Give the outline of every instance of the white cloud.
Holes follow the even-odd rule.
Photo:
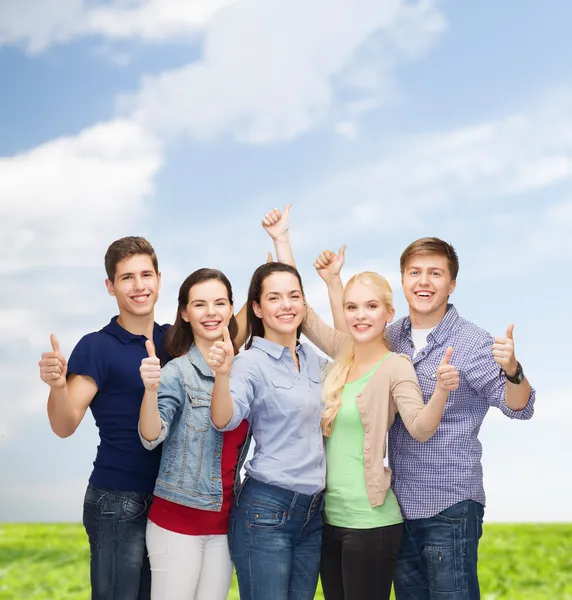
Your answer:
[[[444,29],[444,19],[429,0],[412,5],[402,0],[391,0],[381,4],[375,0],[316,0],[310,3],[300,0],[251,0],[236,3],[221,10],[214,16],[204,37],[202,58],[197,62],[145,79],[139,93],[122,99],[120,106],[153,130],[173,134],[183,131],[198,139],[211,139],[229,132],[237,140],[252,143],[291,140],[323,122],[332,112],[342,116],[351,110],[355,114],[378,105],[383,99],[396,63],[418,56]],[[348,100],[343,103],[334,91],[343,91]]]
[[[0,24],[0,45],[11,45],[22,46],[30,53],[42,52],[52,45],[66,43],[80,37],[97,35],[111,40],[126,39],[139,39],[153,42],[177,39],[188,40],[189,36],[201,31],[219,9],[237,0],[194,0],[188,3],[177,0],[113,0],[103,5],[83,0],[2,0]]]

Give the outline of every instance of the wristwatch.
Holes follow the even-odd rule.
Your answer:
[[[523,370],[521,365],[518,361],[517,364],[517,369],[514,375],[512,376],[508,376],[508,375],[503,369],[504,375],[505,373],[506,380],[513,384],[520,384],[524,379],[524,375]]]

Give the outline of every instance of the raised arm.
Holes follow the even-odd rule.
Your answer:
[[[510,324],[507,329],[506,337],[496,337],[492,349],[494,359],[504,372],[506,377],[506,389],[504,401],[507,407],[514,411],[522,411],[528,404],[532,394],[532,389],[530,384],[522,372],[522,368],[516,358],[513,333],[514,329],[514,324]],[[509,379],[513,379],[512,383]]]
[[[276,208],[266,214],[262,220],[262,224],[265,230],[273,241],[276,253],[277,261],[296,267],[289,236],[289,215],[291,204],[287,204],[282,214],[278,208]]]
[[[413,438],[422,442],[426,441],[433,435],[441,420],[449,393],[457,389],[459,385],[459,375],[457,369],[450,362],[453,352],[453,348],[448,346],[437,370],[437,381],[434,392],[427,404],[424,404],[422,394],[418,384],[414,369],[409,360],[403,363],[402,372],[394,381],[392,387],[392,394],[400,415],[408,431]]]
[[[330,250],[324,250],[317,258],[313,265],[316,269],[319,276],[323,279],[327,286],[331,310],[335,328],[341,331],[348,332],[344,317],[343,302],[343,284],[341,278],[341,270],[345,261],[345,251],[346,245],[342,245],[337,255]]]
[[[62,438],[68,437],[74,433],[81,422],[91,402],[98,391],[98,387],[93,378],[85,375],[77,375],[73,374],[66,380],[68,362],[61,352],[59,342],[55,334],[50,334],[50,340],[53,351],[44,353],[39,363],[41,380],[51,387],[47,404],[47,409],[50,425],[55,434]]]
[[[140,410],[139,430],[142,437],[148,441],[152,441],[157,440],[161,432],[162,424],[158,406],[158,389],[160,381],[161,369],[160,361],[155,352],[153,341],[147,340],[145,345],[149,356],[142,361],[140,368],[140,373],[145,387],[145,391]]]

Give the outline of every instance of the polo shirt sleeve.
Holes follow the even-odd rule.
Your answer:
[[[102,388],[108,375],[109,367],[107,360],[108,353],[105,347],[105,341],[102,336],[97,333],[92,333],[83,337],[74,348],[69,358],[67,376],[73,374],[91,377],[96,383],[98,390]]]
[[[468,383],[480,397],[485,399],[490,406],[499,408],[504,415],[512,419],[526,420],[532,417],[534,410],[535,393],[532,389],[528,403],[522,410],[516,411],[508,407],[505,402],[506,386],[506,377],[501,373],[499,365],[494,360],[492,353],[493,337],[483,332],[478,344],[474,346],[468,355],[467,363],[464,370]]]
[[[249,351],[237,356],[233,362],[230,378],[230,392],[233,403],[233,414],[228,424],[223,428],[216,428],[220,431],[227,431],[236,429],[244,419],[247,419],[250,415],[255,396],[255,392],[258,380],[256,372],[256,362],[248,359],[252,358],[246,355]]]

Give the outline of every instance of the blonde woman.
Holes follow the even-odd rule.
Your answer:
[[[322,546],[321,577],[326,600],[389,600],[395,566],[402,536],[403,520],[398,502],[390,487],[391,472],[384,464],[387,431],[398,414],[413,437],[420,441],[427,441],[438,427],[449,392],[458,387],[459,377],[456,368],[449,363],[453,348],[447,348],[435,377],[436,382],[434,394],[425,406],[411,360],[407,356],[391,352],[384,330],[394,317],[391,288],[386,280],[376,273],[364,272],[352,277],[340,296],[340,272],[344,258],[343,248],[338,255],[320,255],[315,264],[319,274],[328,285],[332,307],[339,311],[342,306],[346,331],[336,331],[328,326],[308,307],[303,331],[308,338],[334,360],[327,373],[323,386],[323,405],[322,428],[326,441],[327,471],[325,497],[325,521]],[[288,233],[289,206],[282,217],[277,209],[264,216],[263,225],[274,241],[279,260],[293,264]]]

